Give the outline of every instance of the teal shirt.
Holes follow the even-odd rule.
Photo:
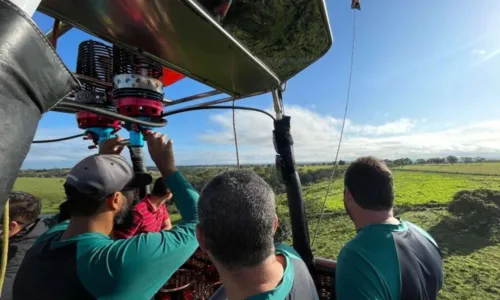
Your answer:
[[[301,259],[297,252],[293,248],[289,246],[284,244],[276,245],[276,255],[284,255],[286,262],[286,267],[284,270],[283,278],[281,282],[273,290],[250,297],[248,300],[262,300],[285,299],[289,295],[292,290],[295,274],[295,267],[291,260],[296,259],[301,260]]]
[[[356,236],[344,246],[338,255],[335,282],[336,295],[338,300],[400,300],[402,293],[416,296],[415,299],[435,299],[443,281],[441,258],[436,242],[423,230],[410,222],[402,221],[399,225],[383,224],[370,225],[359,229]],[[417,295],[427,295],[421,298]],[[403,287],[403,281],[407,286]]]
[[[295,300],[315,300],[319,299],[317,293],[314,283],[305,264],[297,252],[290,246],[284,244],[280,244],[275,246],[276,249],[275,254],[285,256],[286,264],[283,277],[280,283],[272,290],[246,298],[246,300],[282,300],[286,299]],[[227,299],[224,287],[222,286],[209,300],[225,300]]]
[[[108,236],[98,233],[87,233],[78,235],[63,241],[55,241],[50,245],[53,249],[69,243],[77,243],[77,271],[78,277],[85,288],[97,299],[111,299],[132,300],[151,299],[155,294],[194,252],[198,246],[195,234],[195,227],[198,222],[197,209],[198,193],[178,171],[167,178],[166,182],[175,196],[176,205],[182,217],[181,221],[169,231],[141,234],[125,240],[112,240]],[[68,225],[67,221],[54,227],[40,237],[37,244],[57,234],[62,234]]]

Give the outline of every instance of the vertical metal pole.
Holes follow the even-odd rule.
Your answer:
[[[129,146],[129,150],[131,158],[133,168],[135,173],[147,173],[147,170],[146,165],[144,160],[143,147],[137,147]],[[146,186],[140,189],[140,200],[142,200],[146,195],[150,193],[150,186]]]
[[[33,16],[38,7],[41,2],[41,0],[7,0],[19,7],[22,10],[31,17]]]
[[[273,100],[274,108],[276,114],[276,118],[277,120],[281,120],[283,116],[284,109],[281,95],[280,91],[277,89],[272,91]]]
[[[288,203],[292,232],[293,246],[310,269],[313,265],[313,255],[310,243],[308,225],[305,213],[305,208],[300,180],[297,170],[296,172],[293,145],[293,139],[290,130],[290,117],[284,115],[284,109],[281,94],[281,90],[275,90],[273,93],[273,101],[277,119],[274,123],[273,137],[276,153],[276,164],[282,180],[285,185]]]

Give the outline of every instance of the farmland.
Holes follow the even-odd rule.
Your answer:
[[[472,163],[468,164],[411,165],[393,168],[396,195],[397,211],[404,219],[414,222],[430,232],[435,238],[443,251],[445,274],[445,285],[438,299],[500,299],[500,254],[499,235],[487,235],[475,234],[456,225],[455,220],[447,210],[447,205],[457,191],[484,188],[500,190],[500,176],[492,176],[500,173],[500,163]],[[341,175],[333,183],[326,205],[326,212],[321,221],[318,237],[313,246],[315,254],[322,257],[334,258],[341,248],[354,234],[353,225],[343,212]],[[16,181],[15,189],[30,192],[42,198],[44,213],[55,212],[64,197],[62,187],[63,178],[51,178],[21,177]],[[328,182],[326,178],[315,174],[310,183],[304,186],[304,192],[311,236],[313,236],[318,222],[318,216],[323,203]],[[215,171],[199,170],[187,177],[199,186],[203,183],[202,177],[211,177]],[[278,213],[286,218],[287,212],[286,201],[281,189],[275,188],[277,192]],[[301,176],[318,170],[331,168],[331,166],[300,166]],[[270,173],[272,168],[257,171]],[[173,214],[173,218],[177,219],[179,215]]]
[[[421,171],[447,173],[473,174],[484,175],[500,175],[500,163],[496,162],[489,162],[487,163],[470,163],[466,164],[462,163],[456,164],[417,164],[394,168],[396,170]]]

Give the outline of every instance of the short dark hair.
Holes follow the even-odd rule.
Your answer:
[[[153,188],[151,194],[155,196],[159,196],[159,197],[167,195],[170,191],[163,178],[164,177],[159,177],[154,183]]]
[[[374,157],[369,156],[359,158],[348,166],[346,171],[344,181],[344,186],[348,189],[354,200],[359,206],[365,209],[378,211],[389,210],[394,207],[394,197],[393,178],[391,172],[384,162]]]
[[[11,221],[16,221],[21,222],[25,225],[29,225],[37,220],[41,212],[42,205],[41,204],[41,200],[37,197],[33,195],[26,192],[11,192],[9,195],[9,217]]]
[[[204,231],[207,250],[222,264],[229,269],[233,269],[256,266],[274,252],[273,235],[275,212],[275,200],[272,188],[260,177],[251,170],[231,170],[219,174],[209,181],[202,190],[199,198],[198,207],[199,223]]]
[[[66,196],[66,202],[60,208],[64,209],[65,213],[69,213],[71,217],[87,217],[95,215],[101,206],[104,202],[106,198],[97,198],[95,195],[83,193],[79,191],[74,187],[70,185],[65,184],[64,188]]]

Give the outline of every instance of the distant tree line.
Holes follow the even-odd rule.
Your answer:
[[[213,165],[211,166],[184,166],[178,167],[182,172],[197,189],[201,189],[208,181],[220,172],[225,170],[234,169],[234,165]],[[487,160],[482,157],[458,157],[450,155],[446,157],[437,157],[425,159],[421,158],[413,160],[409,158],[401,158],[393,160],[384,160],[389,167],[402,167],[408,165],[441,164],[450,163],[448,164],[463,163],[481,163]],[[305,166],[311,166],[313,167],[301,168],[301,164],[297,165],[299,176],[303,185],[307,185],[319,182],[330,178],[334,162],[324,163],[310,163]],[[252,169],[262,177],[274,188],[276,192],[284,192],[284,187],[281,183],[277,175],[277,171],[275,166],[271,164],[265,165],[244,165],[241,167]],[[69,168],[55,168],[51,169],[35,169],[21,170],[18,177],[60,178],[67,176],[70,170]],[[345,170],[345,167],[341,167],[337,169],[335,177],[342,177]],[[348,162],[344,160],[338,160],[338,166],[344,166],[348,164]],[[155,167],[147,167],[149,172],[159,172]],[[328,167],[314,168],[314,166],[332,166],[332,168]]]
[[[227,170],[234,169],[234,166],[181,166],[179,169],[192,185],[199,191],[200,191],[209,180],[219,173]],[[273,165],[246,165],[241,168],[252,169],[264,179],[277,193],[281,193],[285,192],[285,188],[279,178],[277,168]],[[332,173],[332,168],[318,168],[311,167],[307,168],[297,168],[302,185],[307,185],[323,181],[329,179]],[[65,177],[71,169],[59,169],[22,170],[18,177],[58,178]],[[335,177],[338,178],[343,176],[344,168],[338,168]],[[155,167],[148,167],[148,171],[153,172],[159,172]]]
[[[421,158],[414,160],[407,158],[401,158],[394,160],[385,160],[386,164],[390,167],[403,167],[401,166],[416,164],[414,165],[435,164],[446,164],[444,163],[455,164],[460,162],[463,163],[481,163],[486,161],[486,159],[482,157],[476,156],[478,157],[459,157],[451,155],[445,157],[437,157],[425,159]]]
[[[181,170],[184,175],[193,186],[199,191],[200,191],[207,182],[220,172],[231,169],[235,167],[217,168],[211,167],[199,168],[182,167]],[[285,186],[280,180],[276,167],[271,165],[261,165],[259,166],[245,166],[245,168],[251,169],[261,176],[274,190],[277,193],[285,193]],[[332,174],[332,168],[308,168],[304,170],[300,169],[298,171],[300,180],[303,185],[309,185],[329,179]],[[343,177],[343,169],[338,169],[335,175],[335,178]]]
[[[64,168],[54,168],[52,169],[35,169],[21,170],[19,174],[19,177],[32,177],[49,178],[66,177],[69,172],[70,169]]]

